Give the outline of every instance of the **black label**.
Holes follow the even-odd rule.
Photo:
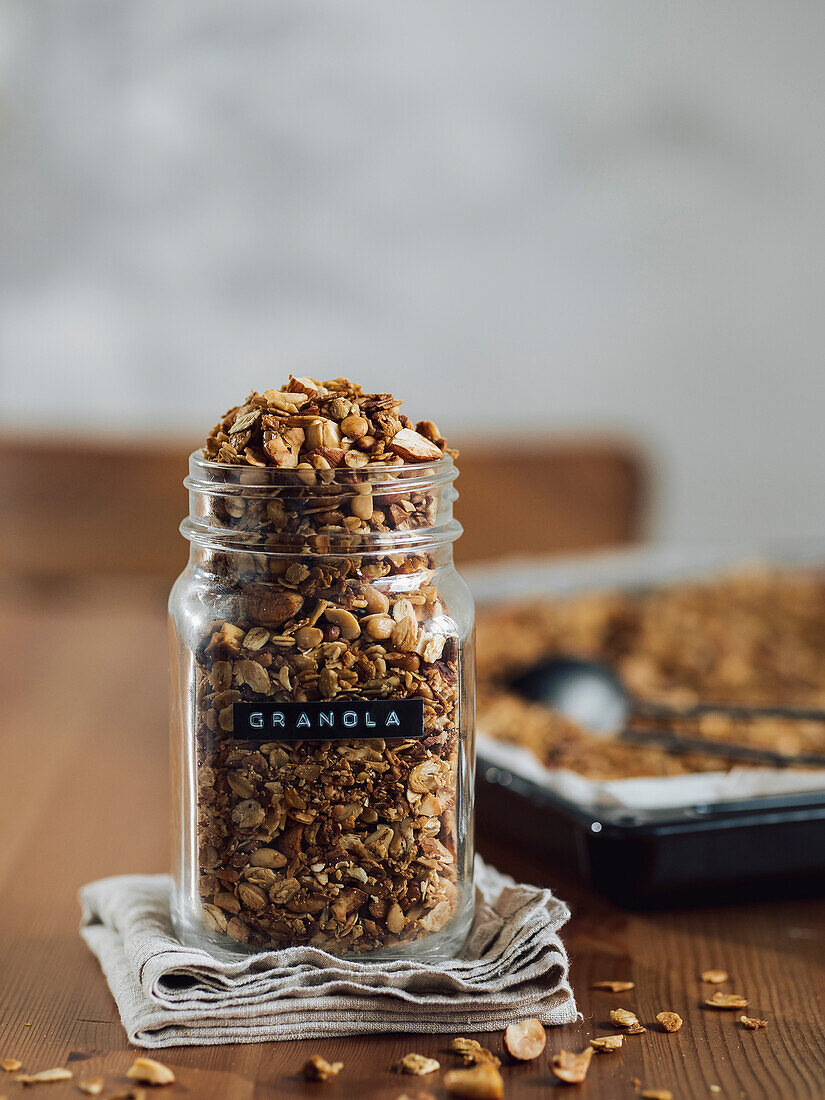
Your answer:
[[[276,741],[357,739],[372,738],[421,738],[423,734],[423,699],[402,699],[369,701],[357,700],[300,703],[296,702],[236,702],[233,706],[233,737],[239,740]]]

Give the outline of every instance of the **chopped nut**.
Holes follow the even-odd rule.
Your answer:
[[[437,1071],[440,1067],[440,1063],[436,1060],[417,1053],[408,1053],[393,1066],[394,1072],[415,1075],[426,1075]]]
[[[29,1085],[68,1080],[73,1077],[72,1072],[67,1069],[60,1067],[46,1070],[30,1075],[26,1074],[19,1075],[14,1078],[15,1081],[23,1085]]]
[[[101,1076],[94,1078],[86,1078],[81,1080],[78,1084],[80,1091],[88,1095],[97,1096],[103,1092],[105,1082]]]
[[[610,1011],[610,1018],[613,1023],[622,1027],[628,1028],[640,1026],[640,1022],[636,1014],[629,1010],[623,1008],[619,1008]]]
[[[127,1072],[125,1076],[143,1083],[153,1085],[165,1085],[174,1083],[175,1075],[171,1069],[156,1060],[145,1057],[138,1057]]]
[[[573,1084],[582,1083],[585,1079],[594,1053],[593,1048],[591,1047],[579,1053],[575,1053],[562,1050],[552,1058],[551,1069],[555,1076],[566,1083]]]
[[[656,1018],[666,1032],[676,1032],[683,1026],[683,1020],[677,1013],[670,1011],[664,1011],[657,1014]]]
[[[332,1077],[337,1076],[345,1065],[341,1062],[330,1063],[323,1058],[317,1055],[312,1055],[306,1062],[303,1067],[303,1076],[308,1081],[325,1081]]]
[[[711,998],[705,1001],[706,1006],[722,1009],[731,1009],[748,1007],[749,1001],[740,995],[719,992],[715,992]]]
[[[744,1015],[740,1017],[740,1021],[746,1029],[755,1030],[767,1028],[767,1021],[757,1018],[753,1018]]]
[[[489,1062],[496,1066],[501,1065],[500,1060],[488,1049],[482,1046],[478,1041],[461,1037],[455,1037],[450,1044],[450,1049],[462,1056],[465,1065],[471,1065],[483,1062]]]
[[[19,1060],[14,1058],[6,1058],[1,1060],[0,1061],[0,1069],[6,1072],[15,1072],[21,1068],[23,1063]]]
[[[449,1095],[464,1098],[468,1100],[502,1100],[504,1093],[504,1081],[498,1069],[490,1063],[485,1062],[469,1068],[448,1071],[444,1076],[444,1085]]]
[[[604,990],[614,993],[618,993],[633,990],[635,987],[635,983],[630,981],[603,980],[592,983],[591,988],[595,990]]]
[[[361,630],[359,623],[355,616],[347,610],[335,608],[328,608],[324,613],[326,619],[340,630],[343,638],[348,641],[354,640],[360,636]]]
[[[531,1060],[539,1056],[545,1048],[546,1042],[546,1032],[540,1021],[536,1019],[528,1019],[520,1022],[509,1024],[506,1029],[504,1038],[505,1046],[511,1056],[519,1060]]]
[[[598,1052],[611,1052],[620,1049],[623,1044],[623,1035],[610,1035],[608,1036],[598,1037],[590,1040],[591,1047]]]
[[[723,970],[708,969],[702,972],[701,979],[704,982],[712,984],[720,984],[728,981],[728,973]]]

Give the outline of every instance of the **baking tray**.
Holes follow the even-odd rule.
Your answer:
[[[746,899],[825,895],[825,777],[808,776],[807,782],[816,789],[771,791],[770,784],[757,796],[704,798],[709,777],[691,777],[692,792],[668,805],[606,805],[578,793],[574,781],[569,790],[554,788],[517,759],[525,750],[513,753],[510,767],[507,747],[487,742],[480,730],[476,777],[477,816],[485,829],[546,855],[553,862],[573,870],[580,879],[623,906],[640,907],[709,904]],[[758,549],[661,547],[564,561],[524,560],[464,570],[478,603],[488,604],[532,596],[561,595],[589,589],[617,588],[636,589],[702,577],[752,562],[791,566],[820,565],[825,558],[823,545],[793,545]]]

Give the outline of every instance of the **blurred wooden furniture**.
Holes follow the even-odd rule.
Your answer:
[[[188,507],[182,481],[187,471],[187,455],[195,444],[152,441],[116,443],[100,440],[21,439],[0,443],[0,564],[11,573],[33,577],[63,577],[105,573],[155,575],[170,581],[183,567],[188,552],[177,528]],[[466,561],[519,553],[530,554],[581,550],[626,544],[641,536],[645,470],[638,452],[626,442],[582,438],[517,445],[469,443],[460,450],[457,514],[466,531],[457,546],[457,559]]]
[[[42,1094],[52,1100],[76,1099],[79,1078],[105,1075],[105,1097],[126,1091],[125,1072],[137,1052],[129,1046],[101,971],[78,935],[77,887],[94,877],[125,872],[162,872],[168,868],[166,730],[166,649],[163,584],[152,578],[100,579],[45,592],[0,580],[4,622],[15,647],[7,656],[3,703],[3,765],[0,774],[0,893],[0,1057],[21,1059],[27,1072],[68,1065],[75,1080],[51,1085]],[[479,846],[483,856],[517,878],[549,885],[570,903],[575,916],[563,932],[572,960],[572,981],[584,1022],[549,1030],[547,1051],[532,1063],[503,1065],[507,1100],[528,1100],[558,1094],[548,1063],[559,1050],[581,1051],[592,1036],[616,1032],[608,1013],[619,1005],[636,1011],[649,1031],[627,1038],[621,1052],[595,1056],[580,1096],[633,1100],[642,1089],[668,1089],[677,1100],[706,1100],[710,1096],[822,1100],[825,1077],[825,955],[825,901],[777,899],[769,903],[647,913],[624,912],[572,882],[561,869],[486,833],[480,821]],[[445,1035],[400,1035],[239,1046],[183,1047],[155,1052],[177,1075],[178,1085],[157,1092],[166,1099],[250,1100],[280,1097],[386,1100],[423,1091],[444,1100],[442,1072],[416,1082],[393,1075],[388,1068],[409,1050],[436,1057],[445,1069],[458,1063]],[[732,978],[724,988],[750,997],[749,1014],[768,1020],[768,1030],[745,1031],[735,1013],[703,1007],[712,989],[698,980],[706,968],[725,968]],[[299,1069],[312,1052],[345,1063],[341,1077],[324,1085],[303,1083]],[[590,989],[594,980],[629,979],[637,984],[632,992],[615,995]],[[680,1013],[685,1024],[677,1034],[663,1033],[654,1018],[663,1009]],[[11,1099],[27,1091],[0,1073],[0,1091]],[[476,1036],[502,1057],[502,1033]]]

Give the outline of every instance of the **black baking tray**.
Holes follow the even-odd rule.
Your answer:
[[[633,909],[825,894],[825,791],[656,811],[599,810],[578,807],[536,784],[480,759],[476,779],[477,813],[486,830],[543,854],[619,904]]]
[[[577,877],[622,906],[637,908],[706,904],[766,898],[825,895],[825,788],[798,793],[766,794],[739,800],[654,809],[579,805],[551,789],[486,758],[480,746],[476,772],[477,816],[484,830],[545,855],[549,863],[571,869]],[[823,546],[772,547],[761,552],[668,547],[618,553],[558,563],[526,562],[470,572],[469,579],[477,599],[487,603],[533,595],[546,596],[607,587],[638,588],[715,573],[747,560],[768,561],[778,565],[815,565],[823,562]]]

